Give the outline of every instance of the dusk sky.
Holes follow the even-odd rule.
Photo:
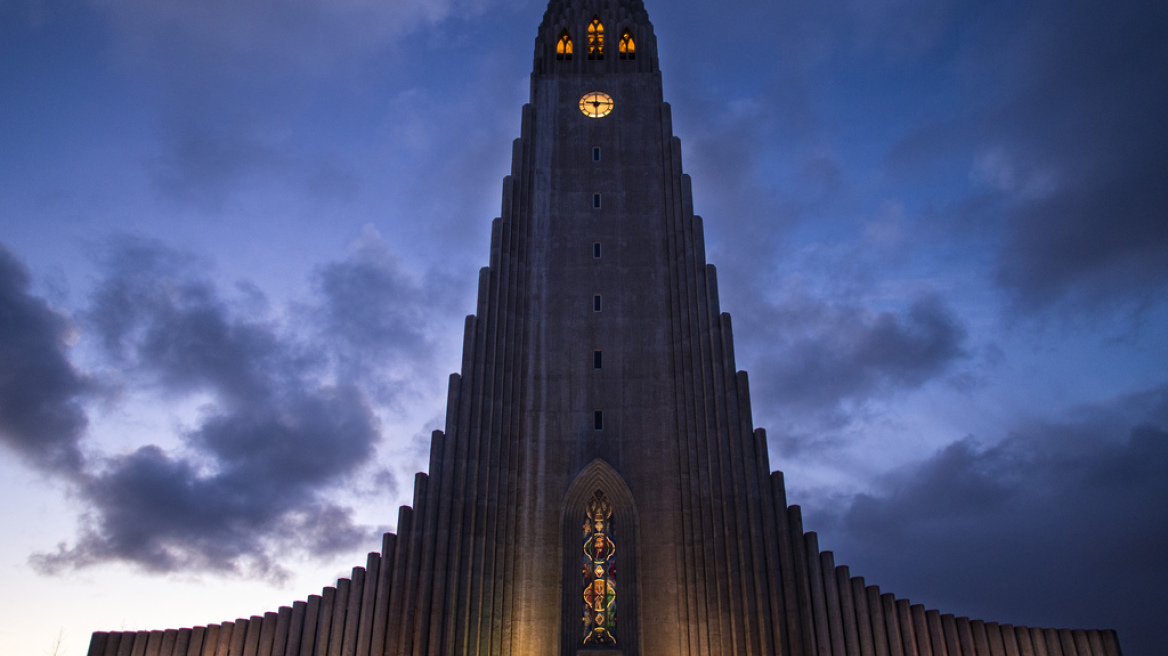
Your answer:
[[[542,0],[0,0],[0,494],[0,655],[84,654],[91,631],[175,628],[248,617],[317,593],[377,549],[427,460],[430,430],[443,427],[447,376],[459,368],[463,317],[474,310],[477,270],[488,262],[490,230],[528,93],[534,36],[546,5]],[[1168,4],[1161,0],[721,0],[645,0],[658,37],[663,80],[727,311],[734,315],[738,366],[750,372],[755,424],[768,429],[772,461],[822,546],[869,583],[945,612],[1019,625],[1117,629],[1126,656],[1162,655],[1168,595]]]

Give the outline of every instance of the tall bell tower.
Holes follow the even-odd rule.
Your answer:
[[[461,372],[450,377],[445,431],[434,432],[428,472],[416,475],[413,506],[400,509],[397,528],[352,576],[277,611],[204,627],[152,632],[94,633],[90,656],[855,656],[1119,656],[1114,632],[1033,629],[940,614],[867,584],[818,548],[816,533],[804,533],[799,506],[787,506],[782,474],[770,471],[765,433],[753,426],[747,376],[736,369],[730,316],[720,311],[715,268],[705,262],[702,222],[693,212],[690,181],[682,171],[680,142],[672,133],[670,106],[663,101],[655,35],[641,0],[550,0],[536,39],[531,90],[492,232],[489,265],[480,272],[476,313],[466,319]]]

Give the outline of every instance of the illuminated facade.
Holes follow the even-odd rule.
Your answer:
[[[413,505],[400,510],[396,529],[353,575],[307,599],[263,615],[193,629],[94,635],[90,656],[385,656],[390,655],[659,656],[1119,656],[1114,632],[1033,629],[953,617],[879,591],[819,550],[815,533],[804,533],[799,506],[788,506],[781,472],[771,472],[765,432],[753,426],[747,375],[735,367],[731,319],[720,310],[715,268],[706,263],[702,229],[662,91],[655,34],[641,0],[551,0],[536,38],[530,102],[524,108],[499,216],[493,223],[489,265],[480,272],[477,312],[466,319],[462,371],[451,376],[445,431],[434,432],[428,472],[416,476]]]

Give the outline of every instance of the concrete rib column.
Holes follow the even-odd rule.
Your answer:
[[[133,643],[136,641],[137,636],[137,632],[120,632],[116,656],[131,656]]]
[[[891,656],[905,656],[904,653],[902,633],[898,616],[895,597],[893,593],[886,593],[881,596],[881,600],[889,646],[889,652]]]
[[[117,656],[119,644],[123,634],[120,632],[108,632],[103,646],[103,650],[96,656]]]
[[[192,639],[194,635],[194,629],[188,628],[184,628],[177,631],[175,643],[173,651],[173,656],[188,656]]]
[[[278,620],[278,614],[274,612],[267,612],[260,620],[260,627],[256,651],[257,656],[272,656],[272,650],[274,643],[276,625]]]
[[[337,580],[334,604],[332,610],[327,651],[327,656],[340,656],[344,639],[345,624],[348,612],[350,593],[352,585],[350,579],[341,579]]]
[[[358,635],[355,654],[359,656],[369,656],[372,636],[373,622],[373,616],[379,582],[381,557],[379,553],[374,552],[368,554],[367,558],[365,578],[361,602],[360,619],[358,625]]]
[[[219,625],[217,640],[208,640],[204,652],[206,655],[208,653],[206,647],[213,647],[213,652],[214,656],[230,656],[230,647],[235,627],[234,622],[224,622]]]
[[[147,645],[145,651],[145,656],[160,656],[161,649],[164,636],[164,632],[160,630],[149,631]]]
[[[178,635],[178,631],[174,629],[163,631],[162,641],[158,656],[173,656]]]
[[[792,505],[785,509],[788,521],[785,552],[789,553],[793,568],[792,585],[796,586],[799,629],[804,656],[814,656],[818,653],[816,633],[813,624],[813,615],[810,594],[810,579],[807,571],[803,535],[803,526],[800,506]]]
[[[306,602],[302,601],[295,601],[292,606],[284,651],[274,656],[299,656],[301,643],[305,626]]]
[[[194,627],[191,632],[185,656],[202,656],[204,643],[208,635],[207,627]],[[176,656],[180,656],[177,647],[176,649]]]
[[[710,624],[705,605],[698,600],[704,600],[705,568],[704,553],[696,538],[699,534],[694,525],[701,525],[701,506],[694,426],[689,412],[692,389],[684,342],[689,333],[685,305],[685,277],[681,271],[685,258],[680,199],[680,167],[674,156],[670,106],[663,102],[660,106],[661,115],[662,167],[666,172],[665,201],[669,262],[668,269],[672,319],[671,324],[672,333],[674,378],[680,383],[674,387],[677,407],[685,410],[677,414],[677,432],[680,438],[679,462],[682,479],[681,492],[683,547],[683,563],[679,564],[678,581],[691,576],[697,584],[685,586],[690,648],[698,656],[708,654],[711,644],[707,628]]]
[[[852,595],[852,580],[849,569],[845,564],[835,568],[835,576],[838,589],[839,604],[842,612],[845,646],[845,651],[848,656],[859,656],[861,652],[859,633],[857,623],[856,603]]]
[[[107,645],[109,641],[110,633],[98,631],[92,634],[89,647],[87,654],[89,656],[103,656]]]
[[[833,656],[847,656],[838,583],[836,579],[834,556],[831,551],[820,552],[820,560],[827,612],[828,627],[830,632]]]
[[[1005,656],[1005,650],[1000,630],[1000,625],[995,622],[986,622],[985,627],[991,656]]]
[[[189,656],[215,656],[221,633],[221,626],[218,624],[211,624],[206,627],[204,634],[202,651]]]
[[[361,603],[363,599],[366,570],[362,567],[354,567],[351,575],[346,614],[343,627],[343,636],[340,646],[340,656],[355,656],[357,646],[361,608]]]
[[[228,656],[240,656],[244,654],[245,641],[250,629],[250,620],[241,618],[236,620],[232,633]]]
[[[781,639],[776,637],[775,647],[783,654],[790,656],[803,656],[802,638],[800,632],[791,551],[786,538],[786,497],[781,473],[767,473],[763,493],[763,507],[766,534],[769,542],[768,549],[769,565],[771,569],[772,595],[782,595],[781,611],[775,621],[776,630],[782,633]],[[760,453],[766,454],[767,439],[765,430],[760,428],[755,431],[756,439]],[[760,456],[760,468],[769,469],[769,460]]]
[[[956,619],[952,614],[942,614],[940,618],[946,649],[949,656],[966,656],[962,651],[961,643],[958,634]]]
[[[1102,631],[1101,639],[1103,643],[1105,656],[1121,656],[1121,652],[1116,632],[1112,630]]]
[[[988,634],[984,621],[980,620],[971,620],[970,624],[977,656],[992,656],[989,645]]]
[[[917,604],[909,607],[911,614],[916,642],[917,651],[920,656],[934,656],[928,622],[927,624],[925,609],[923,605]]]
[[[827,615],[827,610],[817,535],[814,531],[803,534],[811,592],[812,608],[819,656],[833,656],[830,634],[830,625]]]
[[[1019,652],[1020,656],[1038,656],[1033,644],[1032,639],[1031,630],[1027,627],[1014,627],[1015,636],[1018,642]]]
[[[974,643],[971,624],[968,617],[958,617],[956,621],[958,636],[963,656],[983,656],[977,652]]]
[[[289,637],[293,608],[289,606],[281,606],[277,612],[277,621],[271,649],[272,656],[285,656]]]
[[[1096,630],[1088,630],[1087,633],[1088,638],[1091,648],[1091,656],[1105,656],[1105,652],[1100,631]]]
[[[919,656],[917,649],[917,644],[913,619],[909,601],[906,599],[900,599],[896,601],[897,617],[901,631],[901,638],[903,645],[904,652],[906,656]]]
[[[1058,632],[1059,637],[1062,647],[1064,656],[1079,656],[1072,631],[1068,629],[1060,629]]]
[[[865,580],[861,577],[853,577],[850,582],[855,610],[861,656],[876,656],[871,616],[868,606],[868,601],[865,586]]]
[[[873,634],[873,639],[876,656],[889,656],[890,650],[887,629],[887,623],[884,616],[883,600],[878,586],[873,585],[866,588],[867,601]]]
[[[322,591],[318,615],[315,645],[311,656],[328,656],[328,651],[330,640],[330,635],[333,622],[333,615],[336,603],[337,591],[336,587],[324,587]]]
[[[1021,656],[1020,649],[1016,636],[1015,627],[1009,624],[998,625],[1006,656]]]
[[[1091,644],[1089,643],[1086,631],[1082,629],[1075,629],[1072,633],[1076,650],[1079,656],[1092,656]]]
[[[1070,656],[1064,654],[1059,638],[1057,630],[1052,628],[1043,629],[1044,638],[1048,656]]]
[[[939,611],[935,610],[927,610],[925,614],[928,628],[928,633],[931,645],[932,656],[950,656],[948,652],[943,625]]]
[[[1062,656],[1059,654],[1049,654],[1046,643],[1045,635],[1043,629],[1031,627],[1029,630],[1031,641],[1035,656]]]
[[[252,616],[248,622],[248,628],[244,643],[243,656],[258,656],[260,637],[263,629],[264,619],[262,616]]]
[[[390,588],[395,560],[396,534],[386,532],[383,536],[381,565],[379,570],[370,647],[370,656],[385,656],[387,641],[387,621],[389,612],[390,594]]]
[[[135,638],[131,645],[131,648],[129,652],[130,656],[145,656],[150,633],[146,631],[136,632]]]
[[[306,601],[303,625],[303,630],[301,634],[299,656],[314,656],[319,626],[320,609],[322,604],[322,597],[318,595],[310,595]],[[297,656],[295,653],[289,656]]]

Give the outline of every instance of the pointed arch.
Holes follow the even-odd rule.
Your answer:
[[[622,34],[618,42],[618,47],[619,59],[624,60],[634,60],[636,57],[636,46],[632,34],[626,29]]]
[[[632,494],[623,478],[604,460],[596,459],[583,468],[565,494],[562,510],[563,546],[562,588],[563,592],[562,653],[575,655],[580,648],[607,647],[619,649],[624,656],[637,656],[639,652],[639,609],[637,597],[639,552],[637,546],[639,523]],[[604,624],[606,632],[611,629],[611,640],[598,644],[585,636],[581,618],[595,620],[595,612],[590,618],[586,604],[599,602],[605,612],[615,611],[615,621]],[[597,536],[603,533],[607,551],[597,555]],[[586,589],[584,584],[595,585],[601,579],[602,597]],[[597,575],[595,570],[597,558],[605,571]],[[598,531],[595,526],[599,518],[603,526]],[[619,568],[619,581],[614,579]]]
[[[604,58],[605,46],[605,29],[598,16],[595,16],[589,25],[587,30],[588,40],[588,60],[601,60]]]
[[[557,41],[556,48],[556,60],[567,61],[572,59],[574,48],[574,44],[568,31],[565,28],[561,33]]]

